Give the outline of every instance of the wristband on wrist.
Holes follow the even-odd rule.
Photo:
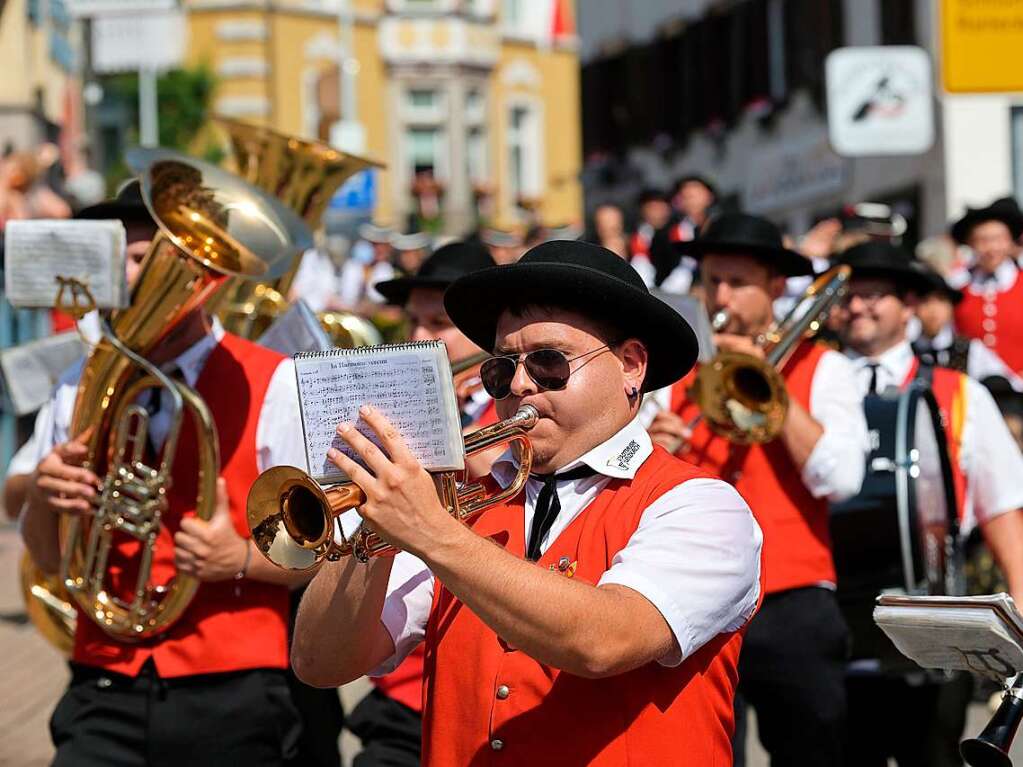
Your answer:
[[[248,567],[250,563],[251,555],[251,548],[248,538],[245,542],[246,546],[246,550],[245,559],[242,568],[235,574],[234,579],[237,580],[243,580],[246,576]]]

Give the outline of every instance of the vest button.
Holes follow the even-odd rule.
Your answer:
[[[496,697],[501,700],[508,699],[510,692],[509,686],[501,684],[496,691]]]
[[[491,748],[495,751],[499,751],[503,749],[504,745],[503,740],[495,738],[490,743]]]
[[[997,313],[997,304],[993,302],[985,302],[983,305],[983,313],[987,316],[995,316]]]
[[[982,326],[984,330],[988,333],[993,333],[997,327],[996,320],[988,318],[983,321]]]
[[[996,343],[996,337],[989,333],[984,336],[983,341],[984,344],[989,347],[994,347]]]
[[[110,688],[113,684],[112,679],[104,676],[99,678],[96,683],[97,688],[102,689]]]

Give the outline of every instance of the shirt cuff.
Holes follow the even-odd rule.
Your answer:
[[[804,485],[814,498],[825,498],[832,502],[840,502],[854,496],[862,485],[865,454],[851,453],[848,436],[840,435],[826,429],[812,450],[801,471],[801,478]]]
[[[691,628],[680,607],[665,590],[646,577],[628,569],[620,568],[618,572],[609,571],[598,581],[598,586],[613,584],[627,587],[637,592],[654,605],[668,624],[673,636],[673,647],[667,654],[657,660],[660,665],[671,668],[679,665],[697,649]]]

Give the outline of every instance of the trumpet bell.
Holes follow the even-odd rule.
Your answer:
[[[310,569],[329,556],[334,544],[334,519],[331,509],[344,510],[355,508],[366,501],[359,487],[351,483],[324,489],[303,470],[290,466],[278,466],[270,469],[260,475],[250,490],[247,503],[247,517],[253,540],[261,554],[282,569],[302,571]]]

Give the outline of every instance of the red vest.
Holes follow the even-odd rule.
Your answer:
[[[436,766],[461,765],[592,765],[599,767],[634,765],[688,765],[704,767],[731,765],[732,706],[742,632],[721,634],[674,669],[652,663],[621,675],[595,680],[580,678],[541,663],[510,647],[438,582],[427,629],[423,764]],[[544,553],[537,566],[556,570],[563,557],[572,563],[564,574],[595,585],[637,528],[643,510],[667,491],[690,479],[709,475],[657,448],[631,480],[612,480]],[[473,521],[474,530],[519,557],[525,556],[522,494],[513,502],[488,510]]]
[[[245,579],[201,584],[187,610],[164,636],[138,643],[120,643],[108,637],[86,616],[79,614],[72,660],[127,675],[136,675],[146,660],[152,656],[160,675],[164,678],[266,667],[285,668],[288,663],[287,628],[288,624],[288,588]],[[256,456],[256,432],[260,410],[272,376],[283,356],[228,333],[210,354],[195,387],[213,413],[219,438],[221,475],[226,479],[233,522],[239,535],[249,538],[245,509],[248,490],[258,475]],[[182,517],[194,514],[198,467],[196,461],[196,432],[192,417],[185,417],[173,470],[174,483],[168,492],[169,506],[156,544],[151,582],[164,583],[176,572],[173,561],[173,534],[178,531]],[[140,543],[118,536],[110,557],[109,585],[114,593],[126,594],[135,583]]]
[[[764,445],[738,446],[714,434],[702,420],[695,428],[691,444],[683,458],[715,473],[734,485],[750,506],[763,532],[764,541],[765,593],[769,594],[823,582],[834,583],[836,579],[831,553],[827,500],[813,497],[803,484],[800,473],[780,439]],[[813,375],[826,347],[804,342],[796,349],[782,373],[789,397],[808,410]],[[687,391],[697,374],[695,369],[673,387],[671,409],[688,423],[696,417],[699,408],[687,398]]]
[[[947,442],[951,467],[955,489],[958,518],[962,523],[964,511],[968,480],[961,467],[960,460],[963,428],[965,421],[967,406],[967,386],[968,376],[958,371],[941,367],[934,367],[932,377],[931,388],[939,408]],[[919,369],[919,360],[914,359],[911,369],[901,388],[905,389],[915,378]]]
[[[955,309],[955,324],[958,332],[969,337],[979,339],[999,356],[1013,372],[1023,374],[1023,281],[1018,273],[1011,289],[1003,292],[978,292],[971,286],[964,289],[964,298]]]
[[[372,680],[376,687],[389,697],[417,711],[422,711],[422,682],[425,653],[424,647],[421,643],[389,674]],[[485,408],[471,426],[478,428],[494,424],[499,420],[496,409],[496,400],[490,399]]]

